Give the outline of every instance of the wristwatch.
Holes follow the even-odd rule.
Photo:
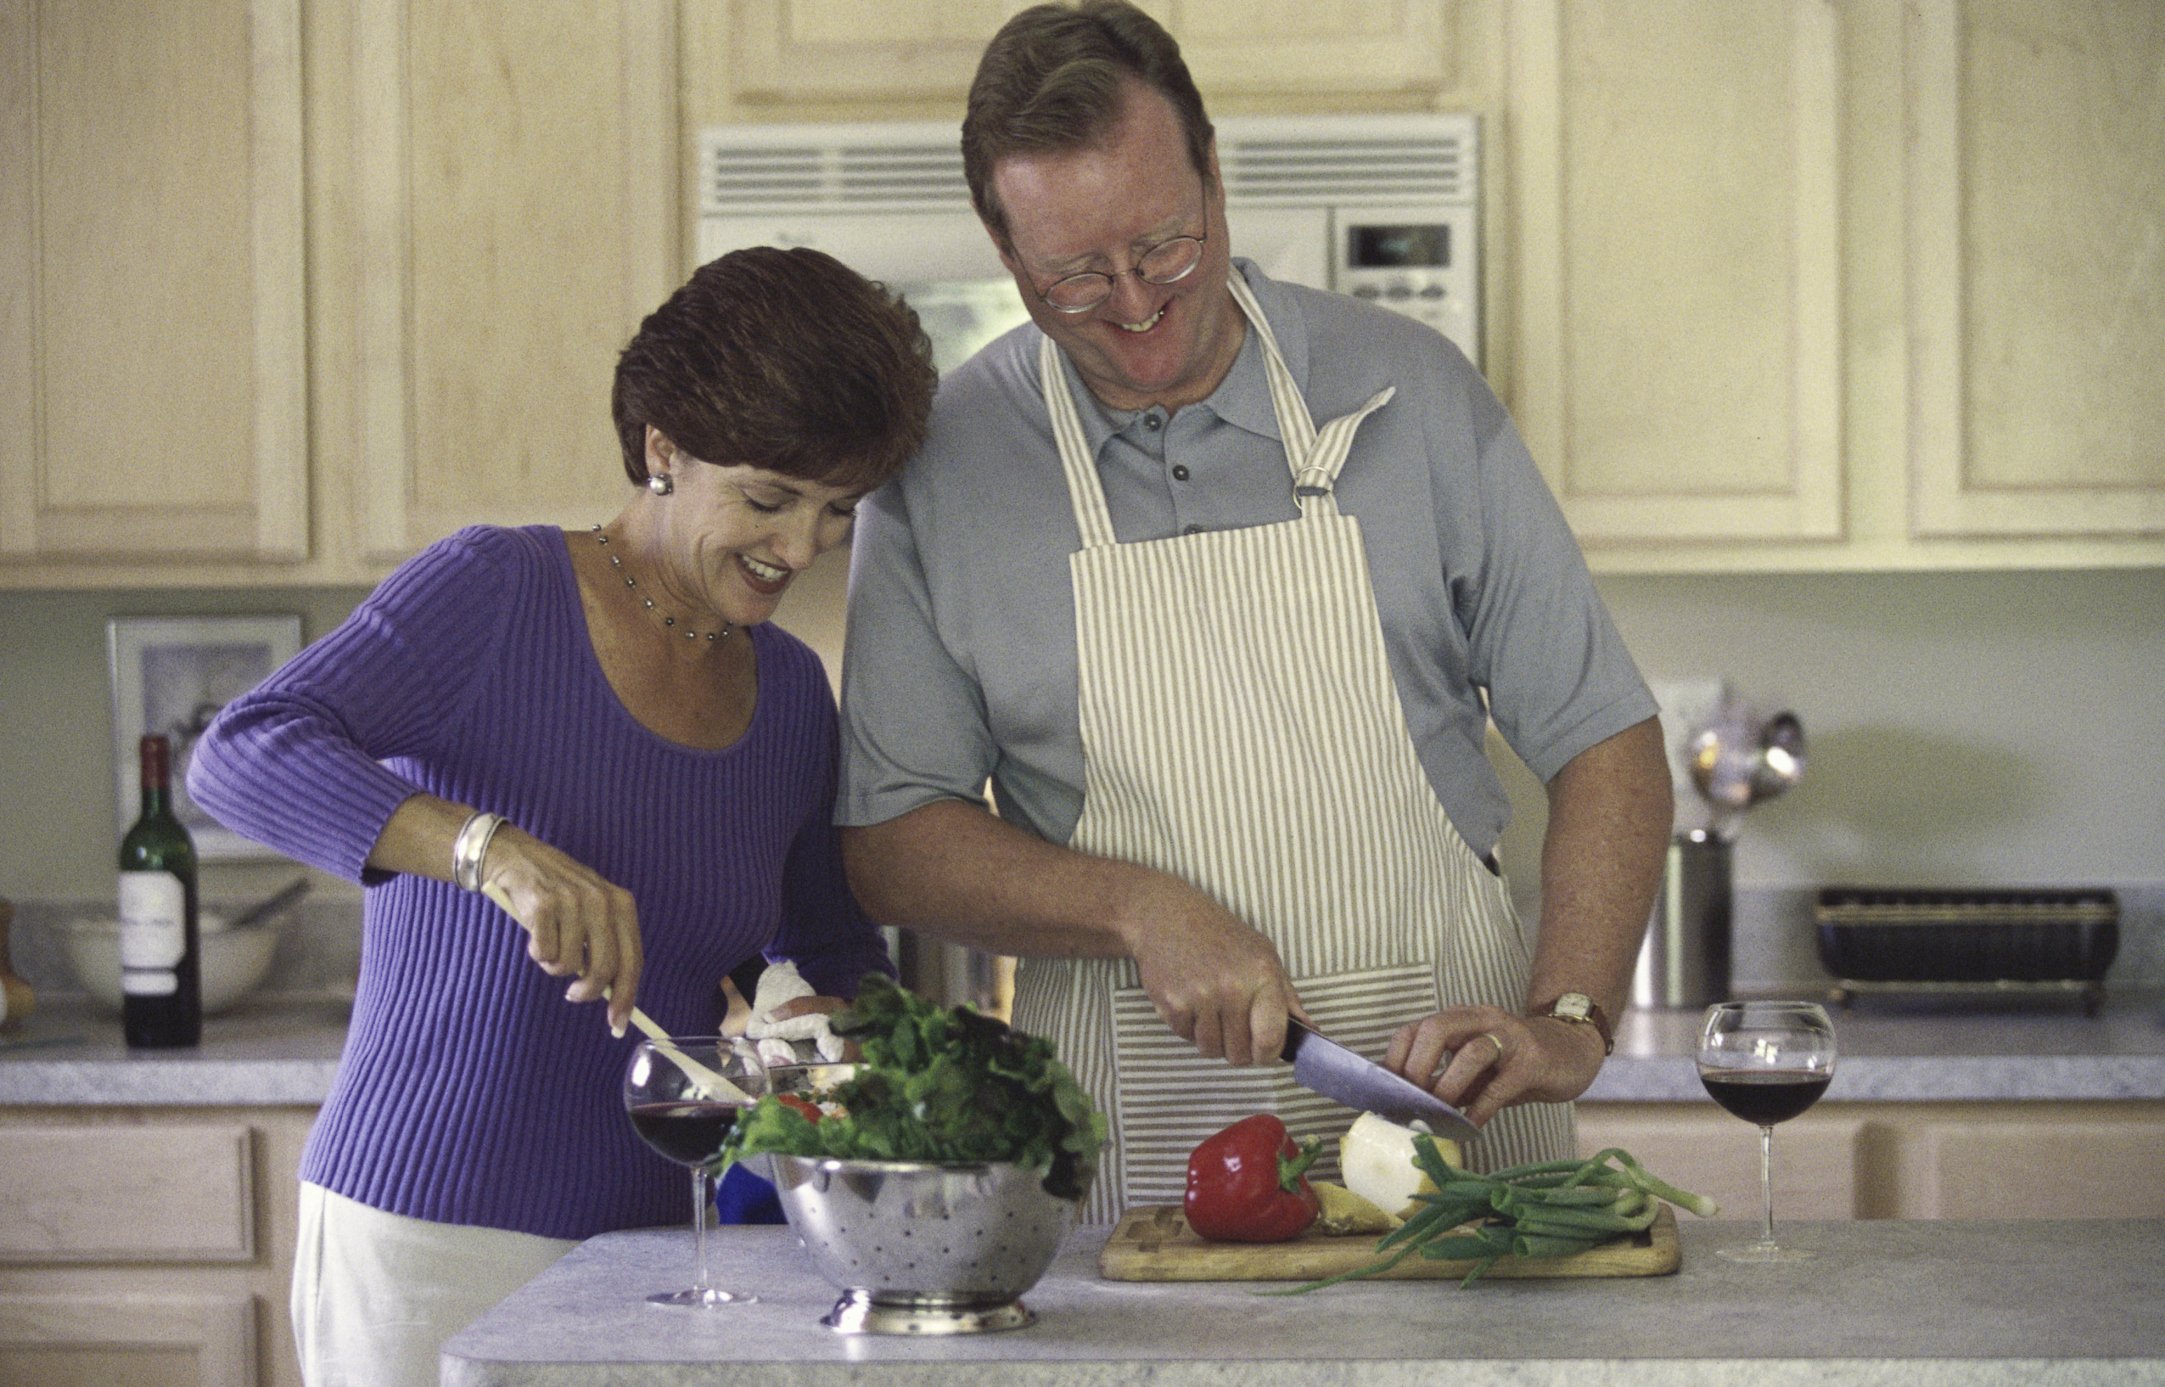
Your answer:
[[[1586,993],[1566,992],[1557,997],[1547,1008],[1535,1014],[1549,1018],[1593,1027],[1602,1040],[1605,1055],[1613,1054],[1614,1042],[1612,1029],[1602,1009]]]

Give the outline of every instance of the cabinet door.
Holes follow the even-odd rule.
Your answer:
[[[1842,68],[1837,8],[1820,0],[1773,0],[1701,6],[1634,0],[1518,0],[1509,8],[1514,145],[1510,148],[1516,288],[1507,311],[1519,315],[1515,415],[1586,547],[1690,541],[1837,539],[1842,533],[1839,185]]]
[[[257,1381],[257,1330],[254,1300],[248,1297],[114,1294],[56,1296],[0,1294],[0,1381],[15,1387],[186,1387],[249,1387]]]
[[[2023,0],[1928,0],[1908,7],[1910,312],[1913,347],[1915,531],[1920,536],[2062,535],[2165,536],[2165,258],[2158,231],[2165,217],[2165,9],[2142,0],[2036,5]]]
[[[150,1128],[109,1122],[95,1124],[7,1125],[0,1132],[0,1264],[63,1262],[248,1262],[256,1257],[252,1144],[249,1129],[239,1123],[158,1125]],[[155,1178],[140,1178],[140,1152],[148,1147],[160,1152]]]
[[[1905,1216],[1943,1218],[2165,1218],[2165,1187],[2157,1178],[2160,1154],[2165,1151],[2165,1125],[2156,1120],[2042,1115],[2025,1120],[2012,1116],[1971,1122],[1933,1121],[1912,1132]]]
[[[302,265],[301,74],[298,0],[116,0],[91,15],[58,0],[0,2],[0,564],[143,558],[261,562],[301,560],[308,553],[306,383]]]
[[[1757,1221],[1760,1216],[1758,1129],[1725,1114],[1701,1106],[1585,1104],[1577,1108],[1581,1152],[1587,1156],[1611,1146],[1627,1150],[1651,1172],[1681,1188],[1717,1201],[1722,1219]],[[1872,1213],[1860,1204],[1860,1168],[1864,1158],[1865,1122],[1858,1117],[1836,1113],[1808,1113],[1775,1129],[1772,1190],[1776,1219],[1850,1219]]]
[[[392,562],[468,522],[547,523],[578,527],[609,519],[628,497],[608,404],[616,356],[639,322],[679,280],[676,7],[667,0],[624,0],[598,6],[530,6],[498,0],[357,0],[355,43],[361,243],[359,254],[356,506],[363,559]]]
[[[1462,23],[1462,5],[1453,0],[1408,4],[1393,0],[1161,0],[1144,6],[1175,36],[1205,99],[1246,94],[1435,92],[1454,84],[1453,57],[1466,46],[1453,38]],[[862,0],[738,0],[739,96],[759,100],[935,97],[952,102],[957,114],[987,41],[1022,4],[1015,0],[889,0],[872,19]]]

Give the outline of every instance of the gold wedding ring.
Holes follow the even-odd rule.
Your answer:
[[[1503,1042],[1492,1032],[1485,1032],[1482,1038],[1488,1039],[1495,1048],[1497,1062],[1501,1062],[1505,1056],[1506,1048]]]

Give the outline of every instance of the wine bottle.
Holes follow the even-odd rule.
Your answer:
[[[130,1047],[165,1048],[197,1045],[201,1029],[198,916],[195,848],[187,829],[172,813],[170,744],[163,734],[141,738],[141,815],[122,840],[119,855],[119,899],[124,1038]]]

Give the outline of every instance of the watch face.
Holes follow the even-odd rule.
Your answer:
[[[1567,993],[1558,997],[1552,1008],[1553,1012],[1558,1015],[1584,1019],[1589,1017],[1592,1006],[1591,999],[1583,994]]]

